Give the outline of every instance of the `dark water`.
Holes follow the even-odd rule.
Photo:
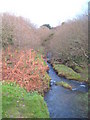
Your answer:
[[[52,80],[51,81],[51,85],[52,85],[49,91],[46,93],[44,98],[47,104],[51,119],[52,118],[87,118],[88,116],[88,98],[87,93],[88,89],[86,85],[84,84],[86,83],[81,83],[76,81],[68,80],[64,78],[59,77],[55,72],[52,67],[49,63],[47,63],[49,67],[49,76],[50,76]],[[72,87],[73,88],[72,91],[64,88],[60,86],[55,86],[54,83],[55,82],[57,81],[64,81],[70,84]]]

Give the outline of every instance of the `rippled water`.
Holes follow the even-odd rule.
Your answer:
[[[52,85],[49,91],[46,93],[44,98],[47,104],[51,119],[52,118],[87,118],[88,114],[88,95],[87,93],[88,89],[86,85],[84,84],[86,83],[81,83],[76,81],[70,80],[68,80],[64,78],[58,76],[55,72],[52,67],[49,63],[47,63],[49,67],[49,73],[48,73],[52,80],[51,81],[51,85]],[[68,83],[72,86],[72,91],[64,88],[60,86],[55,86],[55,84],[53,84],[57,81],[64,81]]]

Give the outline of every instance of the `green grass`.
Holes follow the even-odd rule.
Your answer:
[[[2,111],[3,109],[2,117],[5,118],[49,118],[49,113],[45,102],[44,101],[43,97],[36,92],[32,93],[27,93],[26,90],[25,90],[14,83],[3,83],[2,86]]]
[[[60,82],[56,82],[55,84],[60,86],[64,86],[62,87],[72,90],[72,85],[71,87],[68,83],[62,81]]]
[[[50,84],[49,86],[51,78],[50,77],[46,71],[44,78],[42,79],[48,84],[48,88],[50,88]]]
[[[62,64],[54,64],[53,67],[58,73],[59,76],[62,76],[67,78],[68,79],[76,80],[81,81],[83,81],[83,79],[82,79],[80,74],[75,72],[73,69],[66,66]]]
[[[0,120],[1,120],[2,116],[2,86],[0,81]]]
[[[35,56],[35,60],[39,59],[40,62],[43,62],[44,66],[47,66],[46,62],[41,58],[41,53],[37,53],[36,58]]]
[[[83,72],[83,69],[79,66],[75,66],[74,70],[79,73]]]
[[[74,70],[80,74],[81,75],[81,79],[82,79],[87,82],[89,82],[88,79],[89,75],[88,74],[88,66],[86,65],[83,66],[85,67],[81,67],[76,65],[75,67],[74,65]]]

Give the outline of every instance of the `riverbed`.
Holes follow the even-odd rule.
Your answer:
[[[52,118],[87,118],[88,116],[88,88],[86,84],[85,83],[72,80],[69,80],[62,77],[59,77],[52,67],[49,63],[47,63],[49,67],[49,69],[48,73],[51,78],[51,81],[50,86],[51,84],[50,90],[46,93],[44,98],[47,104],[51,119]],[[68,83],[72,86],[72,90],[67,89],[61,86],[57,86],[56,87],[55,82],[60,82],[58,81],[63,81]]]

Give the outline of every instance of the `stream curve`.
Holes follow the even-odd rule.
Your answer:
[[[84,83],[72,80],[69,80],[62,77],[59,77],[53,69],[51,65],[48,63],[47,63],[49,67],[49,69],[48,73],[51,78],[51,85],[50,89],[45,95],[44,100],[46,101],[50,115],[51,118],[87,118],[88,116],[88,96],[87,91],[88,93],[88,88],[86,84]],[[57,86],[53,83],[61,81],[63,81],[68,83],[72,86],[72,90],[69,90],[64,88],[60,86]]]

